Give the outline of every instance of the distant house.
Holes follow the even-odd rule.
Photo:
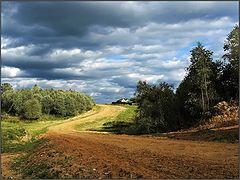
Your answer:
[[[117,102],[112,102],[112,104],[127,104],[132,105],[132,102],[128,99],[126,98],[122,98],[116,101]]]

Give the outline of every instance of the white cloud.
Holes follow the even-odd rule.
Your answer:
[[[50,58],[53,59],[58,59],[56,60],[63,59],[67,59],[72,58],[70,59],[75,59],[79,58],[80,59],[87,58],[91,58],[93,59],[101,56],[102,52],[98,51],[94,51],[88,50],[84,51],[78,48],[74,48],[74,49],[67,50],[63,49],[56,49],[52,50],[52,51],[49,55]]]
[[[25,73],[18,68],[12,67],[4,66],[1,68],[2,78],[12,78],[21,76],[25,75],[23,74]]]

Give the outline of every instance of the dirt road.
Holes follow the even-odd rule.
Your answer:
[[[77,131],[73,127],[77,125],[83,123],[95,121],[96,119],[100,119],[106,117],[114,117],[121,112],[121,111],[127,109],[121,106],[105,105],[97,105],[101,108],[98,110],[94,110],[90,111],[84,114],[83,115],[73,119],[66,122],[65,123],[50,127],[48,133],[67,134],[76,134]]]
[[[99,112],[95,112],[91,111],[83,116],[59,125],[51,127],[45,135],[50,141],[41,146],[29,157],[27,167],[39,165],[39,167],[48,167],[48,172],[59,178],[218,178],[238,178],[238,148],[237,144],[209,142],[166,139],[154,137],[121,135],[105,134],[82,132],[75,132],[74,126],[81,123],[95,120],[104,117],[115,116],[124,109],[122,106],[100,105],[101,108]],[[39,177],[38,171],[32,172],[31,177]]]

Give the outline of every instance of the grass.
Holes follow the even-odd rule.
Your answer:
[[[135,117],[136,113],[137,106],[124,105],[122,106],[126,107],[126,110],[119,113],[118,116],[110,118],[103,118],[97,119],[91,122],[88,122],[75,126],[75,129],[79,131],[102,131],[113,132],[114,134],[114,130],[115,128],[116,131],[116,125],[121,129],[126,126],[132,123]],[[113,125],[114,127],[114,129],[112,127]]]
[[[128,108],[124,111],[120,113],[119,114],[116,118],[115,121],[121,121],[128,122],[132,122],[136,115],[136,112],[137,106],[135,106],[125,105],[124,107]]]
[[[20,127],[25,129],[26,130],[28,135],[35,136],[39,134],[41,132],[45,132],[41,129],[45,129],[48,127],[52,125],[66,121],[66,118],[55,118],[51,116],[50,115],[48,119],[47,116],[44,116],[44,117],[38,120],[28,121],[30,120],[21,120],[16,117],[9,117],[7,118],[3,117],[2,126],[3,130],[6,129],[11,129],[20,128]],[[4,134],[3,135],[4,137]]]
[[[58,117],[50,115],[43,115],[40,119],[36,120],[32,120],[32,121],[21,119],[19,117],[6,115],[3,115],[2,123],[2,152],[9,152],[30,151],[28,150],[32,148],[31,147],[35,148],[35,145],[39,143],[39,142],[36,137],[43,133],[47,132],[48,128],[51,126],[63,123],[64,122],[74,120],[72,119],[68,119],[71,117]],[[94,111],[98,112],[100,111],[100,107],[98,106],[94,106],[93,109]]]
[[[56,124],[62,123],[67,120],[65,119],[67,118],[62,118],[50,116],[45,116],[38,120],[31,121],[25,120],[21,120],[17,117],[8,116],[4,116],[2,122],[2,152],[11,152],[28,151],[32,147],[34,148],[36,143],[37,145],[39,141],[35,138],[38,136],[43,133],[47,132],[48,128],[49,127]]]
[[[51,121],[43,121],[45,122],[39,121],[29,122],[25,121],[21,121],[17,122],[7,121],[3,120],[2,123],[2,152],[18,152],[20,151],[27,152],[30,150],[35,148],[41,141],[42,140],[37,140],[37,136],[46,132],[47,132],[48,127],[54,123]]]

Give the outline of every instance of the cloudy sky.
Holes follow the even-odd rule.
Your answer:
[[[28,88],[36,84],[43,88],[68,89],[81,91],[90,95],[99,103],[107,103],[122,97],[129,97],[133,95],[138,80],[146,80],[151,83],[159,81],[165,81],[171,84],[176,88],[185,75],[185,69],[189,64],[190,50],[195,46],[197,41],[202,42],[206,47],[214,52],[214,59],[219,59],[223,53],[223,44],[227,35],[238,22],[238,2],[63,2],[59,3],[53,2],[3,2],[1,15],[2,25],[1,45],[2,65],[2,82],[9,82],[16,88]]]

